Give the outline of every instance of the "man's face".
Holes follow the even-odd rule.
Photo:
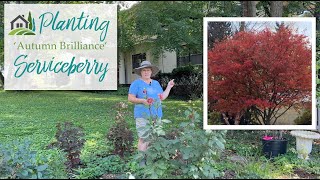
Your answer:
[[[150,78],[152,73],[152,69],[150,68],[144,68],[141,70],[141,74],[142,78]]]

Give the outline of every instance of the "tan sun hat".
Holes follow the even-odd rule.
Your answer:
[[[140,67],[134,69],[135,74],[137,74],[141,76],[141,70],[144,68],[151,68],[152,70],[152,75],[150,76],[154,76],[159,72],[159,68],[158,67],[153,65],[148,61],[142,61],[140,65]]]

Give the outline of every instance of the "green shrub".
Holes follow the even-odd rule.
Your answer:
[[[158,81],[160,85],[164,88],[166,88],[167,85],[170,80],[171,78],[172,80],[172,74],[170,73],[163,73],[159,72],[154,78],[153,76],[153,79]]]
[[[301,116],[297,117],[294,121],[295,124],[298,125],[311,125],[312,123],[312,115],[310,110],[305,110]]]
[[[184,76],[188,76],[198,73],[202,72],[203,67],[201,66],[203,65],[193,65],[189,64],[189,65],[178,67],[174,69],[173,68],[172,75],[173,76],[179,77]]]
[[[108,173],[113,174],[119,174],[124,172],[126,166],[122,159],[119,156],[115,155],[110,155],[112,156],[104,157],[96,157],[89,160],[85,165],[85,167],[80,169],[76,170],[77,174],[78,174],[76,178],[79,179],[93,179],[98,178],[103,175]]]
[[[197,73],[199,74],[194,74],[189,76],[185,76],[181,77],[176,80],[175,81],[175,88],[172,89],[173,94],[177,96],[181,96],[186,97],[193,100],[196,99],[201,98],[203,94],[203,80],[202,82],[203,77],[202,73]]]
[[[41,162],[38,161],[38,155],[37,151],[30,150],[30,146],[31,142],[28,140],[24,140],[23,142],[15,141],[6,145],[0,144],[0,179],[31,179],[29,178],[35,179],[52,178],[48,169],[48,160],[45,156],[39,157],[41,160]]]
[[[237,178],[246,179],[265,179],[274,178],[272,173],[273,171],[273,165],[264,162],[259,161],[255,162],[252,162],[248,164],[247,163],[241,172],[239,172],[239,177]]]
[[[216,161],[219,157],[219,151],[223,150],[225,142],[224,138],[226,131],[221,131],[203,130],[202,125],[201,116],[195,111],[190,108],[190,109],[184,112],[187,120],[189,121],[181,123],[178,129],[171,133],[166,135],[163,135],[162,123],[168,123],[171,121],[165,120],[157,124],[145,128],[146,136],[151,145],[144,154],[140,153],[136,156],[139,161],[146,155],[146,166],[141,170],[144,177],[145,178],[213,178],[222,176],[220,171],[215,167]]]
[[[208,125],[223,125],[223,122],[221,122],[221,114],[219,112],[213,111],[209,111],[208,116]]]
[[[159,81],[160,85],[164,88],[166,88],[167,84],[170,80],[171,79],[175,79],[175,86],[172,88],[171,93],[172,95],[182,97],[188,99],[194,99],[201,98],[203,94],[203,70],[202,65],[186,65],[188,66],[184,66],[173,69],[172,73],[160,73],[154,78]]]
[[[38,153],[42,156],[40,157],[45,157],[44,161],[43,158],[38,158],[38,162],[42,163],[47,162],[48,166],[49,176],[50,179],[67,179],[68,177],[66,170],[66,168],[64,165],[66,162],[65,153],[57,149],[54,149],[50,150],[41,151]],[[45,161],[46,160],[48,161]]]

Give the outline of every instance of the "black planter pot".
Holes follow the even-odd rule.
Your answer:
[[[288,141],[286,139],[278,140],[266,140],[262,139],[263,151],[264,155],[269,158],[272,158],[282,154],[285,154],[287,151],[287,145]]]

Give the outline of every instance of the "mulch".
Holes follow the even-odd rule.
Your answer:
[[[294,170],[294,174],[298,175],[300,177],[298,178],[305,179],[319,179],[319,177],[320,175],[313,174],[309,173],[302,169],[298,169],[300,168]]]
[[[235,179],[236,178],[236,174],[235,171],[229,170],[227,170],[224,172],[224,176],[220,177],[222,179]]]
[[[118,179],[118,176],[120,175],[116,174],[110,174],[108,173],[103,175],[98,179]]]

